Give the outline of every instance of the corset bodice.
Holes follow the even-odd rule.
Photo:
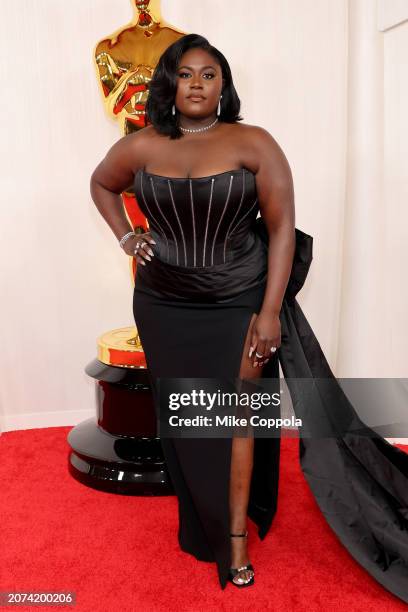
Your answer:
[[[180,266],[201,268],[225,263],[236,257],[237,253],[247,251],[254,239],[250,229],[258,213],[259,207],[254,174],[245,168],[204,177],[190,178],[173,178],[150,173],[141,169],[135,174],[134,188],[138,203],[149,224],[149,230],[156,243],[154,250],[155,256],[170,264]]]

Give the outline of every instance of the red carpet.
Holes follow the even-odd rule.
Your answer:
[[[1,567],[0,590],[37,591],[75,591],[78,603],[73,608],[41,606],[39,610],[73,609],[77,612],[179,611],[218,610],[236,611],[269,609],[275,612],[318,611],[388,611],[407,610],[406,604],[387,592],[358,565],[338,541],[319,511],[300,470],[297,455],[298,440],[283,439],[279,507],[272,530],[262,543],[258,539],[253,525],[249,520],[251,560],[256,569],[256,585],[247,589],[236,589],[230,584],[221,591],[213,564],[200,562],[177,548],[177,503],[175,497],[152,498],[122,496],[96,491],[77,482],[68,474],[67,463],[68,446],[66,439],[70,427],[7,432],[0,436],[1,464],[0,468],[1,504]],[[16,610],[31,610],[35,607],[19,606]]]

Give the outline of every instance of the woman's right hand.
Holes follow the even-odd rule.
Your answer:
[[[133,236],[126,241],[123,246],[123,249],[129,256],[136,257],[137,262],[143,265],[147,265],[145,260],[151,261],[151,256],[155,256],[152,250],[149,246],[149,244],[156,244],[155,240],[151,236],[150,232],[146,232]]]

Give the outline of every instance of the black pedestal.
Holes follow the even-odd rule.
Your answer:
[[[160,441],[156,434],[156,419],[152,395],[146,368],[127,368],[108,365],[95,358],[85,369],[86,373],[96,380],[96,418],[91,418],[75,426],[68,434],[68,442],[71,448],[69,455],[69,470],[72,476],[84,484],[97,489],[115,493],[131,495],[168,495],[173,494],[171,482],[166,469]]]

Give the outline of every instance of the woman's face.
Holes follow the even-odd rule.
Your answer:
[[[221,67],[215,58],[206,51],[199,48],[189,50],[183,54],[180,60],[177,72],[177,91],[175,101],[175,105],[178,111],[183,115],[190,118],[205,118],[213,114],[215,114],[223,86],[223,81]]]

